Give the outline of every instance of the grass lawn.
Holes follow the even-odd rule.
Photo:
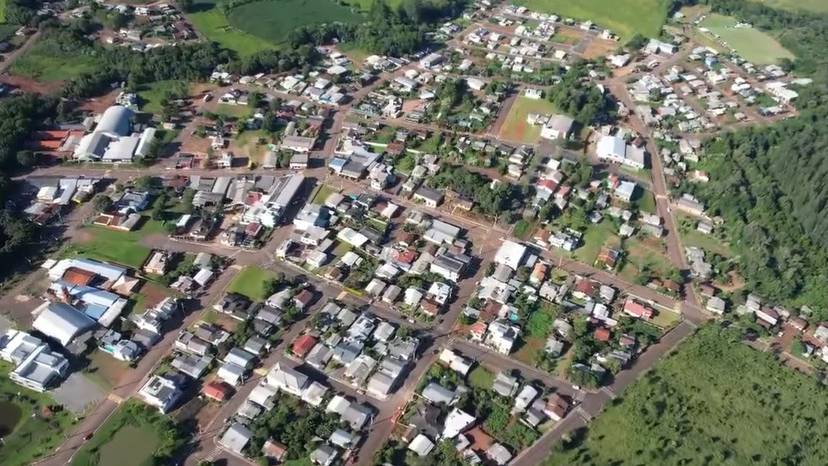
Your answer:
[[[516,359],[532,366],[536,366],[539,361],[539,357],[544,350],[545,344],[545,339],[534,337],[526,337],[522,342],[521,346],[510,356]]]
[[[0,40],[7,41],[15,37],[14,35],[19,27],[18,25],[10,24],[4,24],[0,23]],[[3,8],[4,0],[0,0],[0,8]],[[3,12],[0,10],[0,14]]]
[[[828,412],[828,389],[814,379],[784,367],[771,354],[758,352],[743,344],[733,331],[724,330],[714,324],[702,328],[679,347],[676,352],[660,361],[652,370],[626,390],[619,402],[612,403],[591,423],[585,435],[556,449],[544,464],[548,466],[579,465],[758,465],[798,464],[814,466],[828,464],[828,445],[822,436],[813,433],[828,431],[828,417],[815,414]]]
[[[5,0],[0,0],[0,23],[5,23],[6,19],[6,15],[5,14],[7,5],[7,1]]]
[[[597,224],[590,224],[583,236],[583,245],[574,251],[574,258],[588,265],[593,265],[601,249],[610,239],[617,239],[615,226],[609,220],[605,220]]]
[[[32,464],[34,460],[51,452],[63,439],[63,433],[73,425],[73,417],[69,411],[55,411],[48,417],[43,417],[42,408],[54,405],[54,400],[46,393],[38,393],[19,386],[9,379],[8,374],[12,369],[11,365],[0,361],[0,434],[3,440],[0,446],[0,464],[7,466],[20,466]]]
[[[102,351],[93,351],[89,357],[90,363],[85,369],[85,374],[93,381],[105,391],[110,391],[114,387],[118,385],[125,372],[129,369],[129,364],[123,361],[120,361]]]
[[[153,409],[136,401],[129,401],[120,407],[118,411],[105,422],[94,435],[75,455],[71,465],[76,466],[147,466],[155,464],[164,464],[164,460],[155,456],[167,457],[175,447],[177,442],[175,431],[171,421]]]
[[[653,214],[657,211],[656,201],[653,192],[643,189],[639,187],[637,190],[638,193],[636,199],[633,200],[634,205],[641,211]]]
[[[801,11],[801,10],[819,13],[828,13],[828,3],[824,0],[754,0],[774,8],[793,11]]]
[[[531,125],[525,120],[530,113],[549,114],[554,112],[554,105],[549,101],[543,98],[535,100],[519,95],[514,101],[504,122],[499,131],[499,137],[511,141],[515,141],[529,144],[533,144],[539,142],[541,129],[540,126]]]
[[[187,17],[194,27],[211,41],[218,43],[221,47],[231,50],[242,56],[248,56],[260,51],[275,48],[275,45],[242,30],[237,29],[230,24],[227,18],[217,6],[218,2],[214,0],[202,0],[194,3],[193,13],[187,14]]]
[[[40,81],[51,82],[67,80],[88,72],[94,72],[98,67],[95,58],[87,55],[69,53],[65,50],[53,39],[46,38],[41,40],[13,62],[10,72]]]
[[[334,188],[326,184],[322,184],[317,190],[313,198],[312,199],[311,203],[318,204],[322,205],[328,198],[332,194],[336,192]]]
[[[583,0],[576,2],[565,0],[519,0],[517,3],[525,6],[532,10],[556,14],[581,20],[591,20],[601,27],[610,29],[621,37],[622,44],[628,40],[637,33],[650,37],[657,37],[666,18],[667,10],[667,2],[660,0]]]
[[[724,257],[731,257],[733,254],[729,246],[722,240],[713,235],[717,232],[716,231],[712,234],[705,234],[696,230],[697,220],[687,215],[679,214],[680,223],[679,230],[682,243],[685,246],[694,246],[710,252],[718,254]]]
[[[663,329],[667,329],[671,328],[680,322],[681,316],[679,313],[675,312],[666,311],[662,309],[659,309],[655,316],[650,320],[652,324]]]
[[[495,375],[490,371],[482,366],[478,365],[467,376],[468,381],[472,388],[484,390],[490,390],[492,387]]]
[[[237,119],[248,118],[252,113],[252,109],[245,105],[220,104],[220,102],[211,112],[219,115],[226,119]]]
[[[245,3],[233,8],[229,13],[228,22],[234,27],[274,44],[286,43],[291,31],[299,27],[336,21],[344,23],[361,23],[364,18],[350,9],[330,0],[260,0],[249,3]]]
[[[345,42],[337,45],[338,50],[342,53],[346,55],[351,59],[354,64],[358,66],[364,63],[365,59],[373,54],[367,50],[360,48],[351,42]]]
[[[255,301],[264,301],[267,297],[265,287],[265,282],[270,279],[275,278],[275,273],[257,266],[249,266],[241,270],[234,278],[228,288],[228,291],[238,293],[246,296]]]
[[[710,14],[699,24],[700,28],[705,28],[718,36],[745,59],[756,64],[773,64],[784,58],[794,59],[794,55],[786,49],[772,36],[756,28],[736,28],[737,20],[731,17],[715,14]]]
[[[146,218],[144,224],[137,231],[125,232],[109,229],[101,226],[91,225],[82,228],[77,241],[69,245],[65,250],[65,255],[78,255],[115,263],[137,269],[145,262],[151,249],[139,243],[141,238],[149,234],[166,233],[163,223]]]
[[[186,82],[169,80],[167,81],[159,81],[143,85],[137,94],[142,102],[141,107],[141,111],[152,113],[160,113],[162,110],[161,100],[165,97],[166,94],[177,86],[187,86]]]
[[[529,235],[533,233],[536,226],[536,222],[529,222],[523,219],[521,219],[515,223],[513,230],[513,235],[518,238],[522,240],[527,240]]]
[[[642,240],[635,237],[625,240],[625,265],[618,275],[629,281],[634,281],[641,270],[647,267],[655,274],[661,277],[666,277],[672,269],[671,263],[665,253],[661,252],[654,246],[646,243]]]

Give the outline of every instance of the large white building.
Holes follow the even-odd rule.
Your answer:
[[[82,137],[74,153],[74,159],[88,161],[99,161],[111,163],[128,163],[133,161],[134,157],[141,157],[147,155],[155,137],[155,129],[149,127],[140,134],[131,132],[134,112],[128,108],[118,105],[110,107],[102,114],[94,131]]]
[[[38,315],[34,320],[32,328],[57,341],[63,346],[67,346],[95,326],[95,321],[89,317],[68,304],[57,302],[46,302],[33,312]]]
[[[637,170],[645,168],[645,149],[636,147],[626,143],[624,139],[617,136],[602,136],[597,145],[597,155],[599,159],[628,166]]]
[[[39,392],[43,392],[65,376],[69,367],[69,362],[64,356],[51,350],[48,345],[38,338],[24,332],[11,329],[6,334],[0,337],[0,358],[15,365],[15,369],[9,374],[9,378],[20,385]]]

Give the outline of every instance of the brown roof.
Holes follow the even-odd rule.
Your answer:
[[[205,385],[202,390],[203,394],[208,397],[215,400],[219,401],[223,401],[229,398],[232,393],[233,388],[224,382],[214,381]]]
[[[272,458],[277,461],[281,461],[287,453],[287,447],[283,444],[272,439],[268,439],[264,444],[262,448],[262,453],[267,457]]]
[[[63,277],[62,276],[63,280],[69,283],[80,286],[84,286],[89,285],[93,281],[96,276],[97,275],[93,272],[81,269],[74,267],[70,267],[65,270]]]

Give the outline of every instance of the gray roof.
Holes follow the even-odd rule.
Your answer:
[[[97,132],[107,133],[120,136],[126,136],[129,132],[130,120],[134,114],[132,110],[122,106],[115,105],[107,108],[102,115],[95,130]]]
[[[426,399],[434,403],[440,403],[449,404],[455,398],[455,392],[434,382],[431,382],[423,389],[422,396]]]

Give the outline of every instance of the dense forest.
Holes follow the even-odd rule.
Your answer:
[[[715,11],[731,15],[778,34],[783,44],[794,52],[798,58],[791,64],[797,74],[814,78],[814,83],[799,89],[800,97],[796,103],[802,114],[774,125],[742,129],[708,142],[704,167],[710,172],[711,182],[693,189],[706,200],[713,214],[723,216],[749,290],[755,290],[768,298],[793,305],[808,304],[820,313],[814,319],[828,318],[824,310],[828,296],[828,237],[825,233],[828,221],[828,113],[828,16],[775,10],[756,3],[739,0],[718,0],[711,3]]]

